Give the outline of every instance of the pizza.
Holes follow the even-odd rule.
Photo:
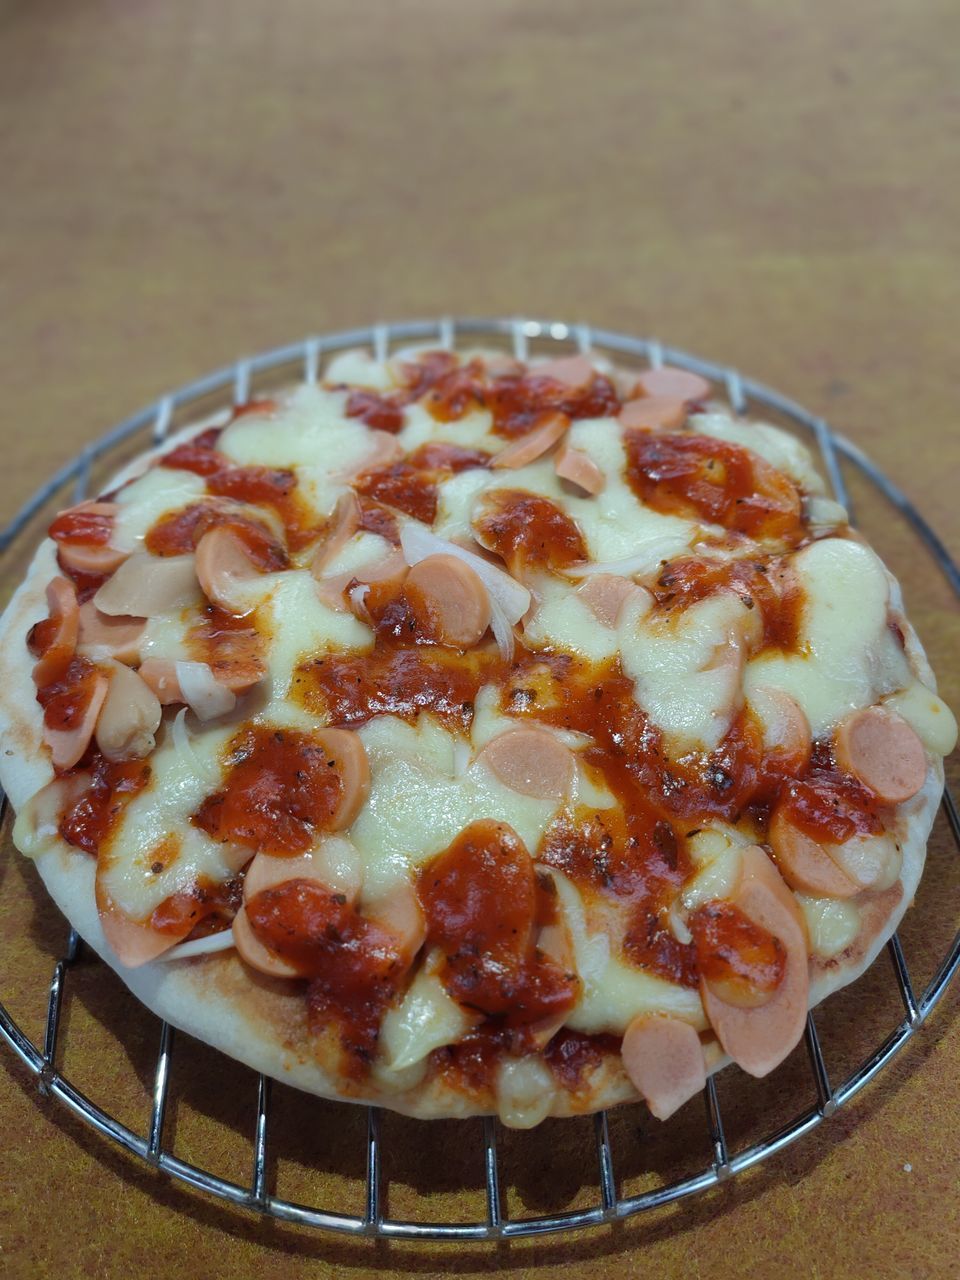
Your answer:
[[[57,515],[3,618],[0,656],[0,776],[17,813],[13,838],[74,926],[150,1010],[255,1069],[321,1096],[375,1103],[423,1118],[493,1114],[515,1128],[640,1098],[665,1119],[731,1060],[756,1077],[770,1073],[801,1040],[808,1009],[868,967],[913,899],[956,730],[890,574],[828,495],[805,447],[785,430],[732,413],[703,378],[669,366],[626,372],[587,354],[525,363],[494,352],[412,349],[380,361],[359,350],[335,356],[319,381],[254,400],[180,432],[127,468],[99,495]]]

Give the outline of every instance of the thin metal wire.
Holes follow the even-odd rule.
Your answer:
[[[261,1072],[258,1081],[257,1116],[255,1125],[252,1195],[259,1205],[265,1203],[267,1197],[266,1184],[266,1165],[268,1116],[271,1093],[271,1080]]]
[[[817,1102],[773,1133],[734,1154],[728,1150],[717,1088],[712,1076],[705,1090],[707,1129],[713,1156],[710,1166],[696,1174],[634,1196],[618,1198],[606,1113],[594,1117],[599,1203],[584,1210],[507,1220],[501,1206],[495,1120],[486,1119],[482,1130],[486,1214],[483,1222],[440,1223],[394,1220],[384,1216],[380,1111],[368,1108],[365,1211],[361,1217],[299,1204],[268,1194],[266,1174],[270,1081],[259,1077],[250,1184],[244,1187],[182,1160],[162,1147],[174,1041],[173,1027],[162,1023],[147,1135],[142,1137],[115,1119],[58,1073],[56,1059],[67,969],[81,956],[81,939],[72,929],[64,955],[56,964],[47,997],[47,1012],[42,1049],[34,1045],[0,1003],[0,1035],[47,1093],[105,1137],[174,1178],[238,1206],[301,1225],[351,1235],[374,1235],[398,1239],[477,1240],[541,1234],[593,1225],[645,1211],[694,1195],[772,1156],[805,1135],[858,1093],[911,1037],[934,1008],[960,965],[960,931],[921,995],[917,997],[897,935],[887,945],[907,1016],[844,1082],[832,1088],[812,1013],[808,1018],[805,1038]],[[724,385],[732,407],[740,411],[749,401],[782,414],[808,431],[819,446],[837,499],[850,508],[839,459],[853,464],[913,527],[959,597],[960,573],[939,538],[905,496],[854,444],[832,433],[822,420],[787,398],[730,370],[651,341],[554,321],[459,318],[360,329],[312,338],[224,367],[184,387],[123,422],[62,467],[34,494],[0,533],[0,551],[7,549],[35,515],[72,481],[81,498],[94,463],[121,442],[145,430],[155,444],[167,437],[174,412],[217,391],[238,404],[248,399],[251,374],[298,362],[308,383],[317,381],[321,354],[365,345],[384,355],[393,343],[438,342],[447,348],[464,338],[507,340],[518,358],[526,359],[530,338],[575,344],[578,350],[645,359],[654,367],[668,361]],[[943,807],[948,827],[960,854],[960,816],[951,793],[944,792]],[[0,819],[6,811],[6,798],[0,790]]]
[[[831,1088],[830,1081],[812,1011],[807,1016],[805,1038],[818,1097],[820,1114],[826,1118],[836,1110],[836,1102]]]
[[[920,1013],[898,934],[894,933],[887,945],[903,1003],[911,1026],[915,1026],[919,1022]]]
[[[381,1222],[381,1114],[379,1108],[371,1106],[368,1110],[366,1180],[366,1205],[364,1217],[364,1225],[369,1228],[379,1226]]]
[[[601,1111],[594,1115],[594,1129],[598,1160],[601,1203],[604,1212],[608,1213],[614,1209],[616,1201],[616,1188],[610,1143],[608,1119],[606,1111]]]
[[[493,1117],[488,1116],[483,1119],[484,1161],[487,1226],[493,1230],[499,1230],[503,1222],[501,1206],[497,1149],[496,1122]]]
[[[158,1056],[155,1068],[152,1105],[148,1136],[147,1156],[153,1161],[158,1161],[161,1149],[163,1129],[166,1112],[174,1037],[174,1030],[169,1023],[163,1021]]]
[[[718,1182],[730,1177],[731,1169],[715,1078],[711,1074],[706,1083],[705,1095],[708,1130],[713,1152],[713,1166]]]

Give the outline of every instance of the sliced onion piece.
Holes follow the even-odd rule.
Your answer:
[[[181,943],[157,957],[160,962],[167,962],[220,952],[235,948],[234,936],[230,927],[213,934]]]
[[[499,602],[490,594],[490,607],[491,615],[490,626],[498,646],[503,661],[509,662],[513,660],[515,649],[515,639],[513,627]]]
[[[194,751],[190,735],[185,722],[188,708],[183,707],[174,719],[171,726],[171,734],[174,746],[178,755],[192,760],[197,776],[203,778],[212,786],[220,786],[222,779],[219,765],[216,760],[205,760]]]
[[[496,567],[482,557],[467,550],[455,543],[440,538],[422,525],[410,520],[400,530],[401,548],[408,563],[412,566],[431,555],[444,554],[456,557],[472,568],[480,578],[488,592],[494,617],[491,624],[500,644],[496,619],[497,609],[510,627],[526,614],[531,602],[530,592],[505,571]],[[510,647],[512,653],[513,640],[511,632]]]
[[[562,571],[568,577],[579,579],[602,573],[628,577],[647,572],[659,567],[663,561],[679,553],[675,540],[667,541],[653,541],[645,551],[620,560],[604,562],[584,562],[571,565]]]
[[[205,721],[217,718],[234,709],[237,699],[235,693],[217,681],[210,667],[205,663],[178,660],[175,665],[177,679],[185,700],[200,720]]]

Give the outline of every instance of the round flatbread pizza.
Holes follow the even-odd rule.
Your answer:
[[[423,1118],[491,1114],[518,1128],[639,1098],[665,1119],[730,1060],[757,1077],[772,1071],[801,1040],[808,1009],[869,966],[914,897],[955,731],[891,575],[828,496],[805,448],[784,430],[734,414],[702,377],[666,366],[628,373],[585,354],[527,364],[496,353],[413,349],[383,360],[352,351],[333,358],[320,381],[254,400],[182,431],[125,469],[99,497],[58,514],[0,625],[0,777],[17,813],[13,837],[72,924],[150,1010],[255,1069],[321,1096],[375,1103]]]

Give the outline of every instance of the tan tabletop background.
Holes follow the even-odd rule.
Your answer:
[[[957,328],[960,324],[959,10],[954,0],[772,0],[724,4],[703,0],[497,0],[471,4],[445,0],[0,0],[0,496],[4,517],[84,442],[162,391],[240,355],[328,328],[436,314],[544,314],[648,333],[742,368],[826,414],[900,480],[960,554]],[[948,1276],[957,1268],[960,1051],[954,990],[919,1039],[854,1104],[775,1161],[705,1197],[612,1229],[501,1248],[380,1247],[282,1228],[215,1205],[129,1161],[37,1094],[12,1055],[0,1051],[0,1272],[9,1277],[424,1275],[510,1270],[519,1275]],[[150,1074],[157,1034],[99,965],[71,974],[65,1069],[125,1117]],[[40,992],[65,935],[29,870],[4,852],[0,994],[37,1036]],[[175,1081],[177,1139],[189,1159],[241,1154],[253,1112],[222,1087],[222,1061],[201,1052]],[[908,596],[953,705],[960,703],[956,608],[887,519],[876,513],[870,531],[908,579]],[[454,1164],[439,1180],[438,1212],[465,1212],[468,1161],[452,1131],[400,1126],[391,1212],[412,1214],[444,1155]],[[507,1151],[505,1175],[521,1212],[546,1212],[585,1202],[593,1169],[588,1125],[549,1136],[562,1173],[548,1188]],[[900,1017],[885,961],[825,1014],[838,1079],[853,1062],[850,1037],[874,1044]],[[929,970],[956,924],[960,891],[942,832],[933,843],[931,879],[904,934],[910,960]],[[323,1106],[299,1141],[300,1172],[319,1165],[320,1195],[356,1188],[358,1127]],[[615,1124],[627,1190],[663,1162],[662,1137],[635,1108]],[[721,1084],[735,1131],[775,1115],[735,1074]],[[684,1112],[697,1162],[704,1161],[702,1115],[696,1102]]]

